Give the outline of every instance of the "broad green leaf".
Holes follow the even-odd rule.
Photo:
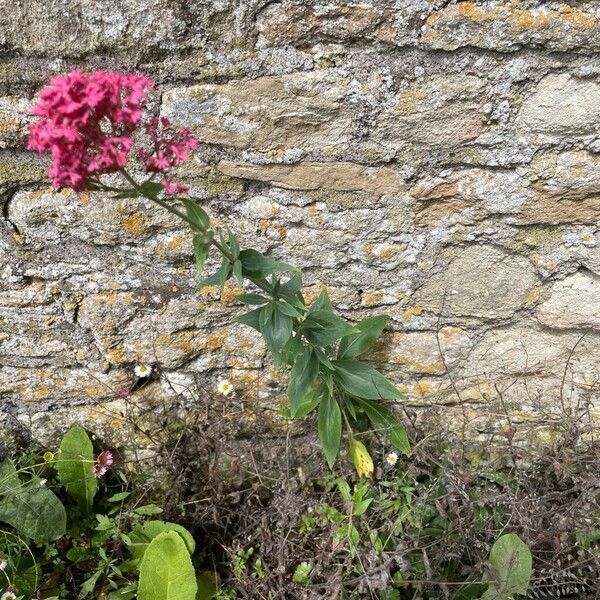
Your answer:
[[[207,214],[201,207],[194,202],[186,198],[178,198],[185,206],[188,218],[193,223],[192,230],[203,233],[208,229],[210,222],[209,216]]]
[[[93,474],[94,455],[92,443],[84,428],[78,426],[70,429],[63,438],[60,447],[60,453],[56,461],[56,466],[60,481],[82,510],[89,512],[92,507],[94,497],[97,491],[97,481]]]
[[[260,315],[263,309],[262,308],[258,308],[238,316],[234,320],[235,322],[252,327],[259,332],[261,331],[260,326]]]
[[[312,303],[310,307],[310,311],[312,312],[320,310],[327,310],[331,312],[333,311],[333,307],[329,298],[327,290],[324,287],[321,291],[319,296],[316,301]]]
[[[400,451],[407,455],[411,452],[410,443],[406,431],[389,410],[389,409],[379,402],[360,398],[355,398],[354,402],[363,409],[374,426],[383,430],[383,431],[393,445]]]
[[[305,417],[313,411],[319,404],[321,400],[323,394],[318,390],[310,390],[306,396],[302,398],[295,413],[290,415],[292,419],[300,419]]]
[[[317,357],[310,347],[305,347],[301,353],[297,356],[290,375],[290,379],[288,387],[288,396],[291,414],[293,418],[297,417],[298,410],[302,401],[308,394],[317,376],[319,369],[319,361]]]
[[[300,271],[296,271],[288,280],[280,285],[279,292],[282,296],[288,295],[293,296],[297,294],[302,288],[302,274]]]
[[[334,377],[336,381],[344,391],[351,395],[359,398],[372,399],[401,399],[405,396],[381,374],[377,370],[370,366],[355,360],[336,360],[331,362],[335,368]]]
[[[290,338],[293,326],[292,318],[282,313],[274,302],[265,306],[261,315],[261,320],[265,313],[271,312],[270,317],[262,322],[260,330],[268,347],[273,354],[276,361],[280,355],[283,348]],[[271,305],[273,310],[268,310]]]
[[[338,404],[332,394],[326,393],[322,396],[319,407],[318,424],[319,435],[323,451],[330,468],[332,468],[338,454],[340,445],[342,429],[341,412]]]
[[[138,591],[138,600],[196,600],[197,589],[196,575],[186,546],[181,536],[174,531],[159,533],[149,544],[140,565],[140,573]]]
[[[358,333],[351,325],[328,309],[321,309],[317,310],[311,310],[302,324],[302,334],[312,343],[319,346],[328,346],[344,336],[351,335],[357,335]]]
[[[233,273],[239,284],[242,285],[243,283],[243,273],[241,261],[237,258],[234,262],[232,267]]]
[[[196,600],[212,600],[218,594],[218,583],[215,578],[215,573],[204,571],[197,574],[197,585],[198,589],[197,591]]]
[[[205,261],[209,253],[210,249],[210,244],[205,242],[204,236],[198,234],[194,234],[193,239],[193,246],[196,263],[197,272],[199,276],[203,272]]]
[[[302,313],[287,302],[285,301],[278,301],[277,306],[279,311],[286,315],[294,318],[298,318],[302,316]]]
[[[0,520],[9,524],[13,527],[23,536],[38,542],[50,542],[63,536],[66,531],[66,510],[56,495],[43,484],[42,480],[35,478],[26,483],[22,483],[12,462],[7,458],[0,467]]]
[[[291,272],[297,269],[290,264],[272,259],[253,249],[248,249],[240,252],[239,257],[242,263],[244,273],[250,277],[263,276],[281,272]]]
[[[140,526],[135,527],[130,534],[131,545],[128,547],[134,559],[138,559],[142,558],[150,542],[161,533],[173,531],[181,536],[190,555],[193,555],[195,548],[195,540],[188,530],[179,524],[158,520],[147,521]]]
[[[369,317],[361,321],[355,325],[355,329],[359,331],[358,335],[352,335],[343,337],[339,344],[338,355],[339,358],[353,358],[362,354],[378,339],[389,320],[389,316],[381,316]]]
[[[529,547],[514,533],[502,535],[494,544],[490,552],[489,561],[493,569],[492,576],[493,581],[489,584],[489,588],[483,595],[481,600],[505,600],[512,597],[516,594],[526,595],[528,590],[532,571],[532,556]]]

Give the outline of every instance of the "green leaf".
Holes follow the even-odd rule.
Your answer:
[[[310,309],[311,312],[321,310],[327,310],[331,312],[333,311],[333,307],[329,298],[327,290],[324,287],[321,291],[319,296],[316,301],[311,304]]]
[[[480,600],[505,600],[512,597],[516,594],[526,595],[528,590],[532,571],[532,556],[529,547],[514,533],[502,535],[494,544],[490,552],[489,561],[493,569],[492,577],[493,581],[489,585],[489,587]]]
[[[339,406],[333,395],[326,393],[322,396],[319,407],[318,424],[319,435],[323,451],[330,468],[332,468],[338,454],[340,445],[342,428],[341,413]]]
[[[62,484],[81,509],[87,512],[91,510],[94,497],[97,491],[97,481],[93,474],[94,455],[92,443],[84,428],[78,426],[70,429],[63,438],[60,447],[60,453],[56,463],[59,479]]]
[[[178,198],[185,206],[188,218],[192,223],[191,227],[196,232],[203,233],[208,229],[210,222],[209,216],[207,214],[201,207],[194,202],[186,198]]]
[[[303,283],[302,280],[302,275],[301,271],[296,271],[285,283],[280,284],[279,292],[281,296],[295,296],[302,288]]]
[[[209,277],[204,279],[199,282],[199,286],[203,287],[215,285],[219,285],[222,289],[229,278],[230,278],[232,270],[232,266],[225,256],[223,257],[221,265],[218,271]]]
[[[12,462],[7,458],[0,467],[0,520],[9,524],[13,527],[23,536],[38,542],[48,542],[62,537],[66,531],[66,512],[63,505],[55,494],[45,486],[40,478],[34,478],[26,483],[22,483]]]
[[[258,308],[238,316],[234,320],[235,322],[252,327],[259,332],[261,331],[260,326],[260,315],[263,309],[262,308]]]
[[[260,330],[268,347],[273,354],[276,361],[280,356],[283,348],[290,338],[293,326],[292,318],[282,313],[274,302],[268,304],[264,307],[260,317],[263,321],[261,323]],[[270,314],[270,315],[264,320],[262,316]]]
[[[150,181],[146,181],[139,186],[143,194],[144,195],[151,198],[156,198],[163,190],[163,186],[159,183]]]
[[[214,573],[205,571],[197,574],[197,584],[198,588],[196,598],[196,600],[212,600],[218,594],[218,583],[215,579]]]
[[[240,252],[240,248],[239,243],[236,237],[231,230],[227,227],[228,233],[228,245],[231,251],[234,258],[238,259]]]
[[[208,256],[210,249],[210,244],[206,242],[204,236],[198,234],[194,234],[193,239],[193,245],[194,253],[196,261],[196,265],[198,276],[203,272],[204,268],[205,261]]]
[[[317,357],[310,347],[305,347],[301,353],[297,356],[290,375],[290,379],[288,387],[288,397],[292,418],[297,418],[299,409],[302,401],[308,394],[317,376],[319,369],[319,361]]]
[[[173,531],[181,536],[191,557],[194,552],[196,545],[193,537],[188,530],[179,524],[158,520],[153,521],[147,521],[140,526],[135,527],[132,531],[130,535],[131,544],[129,549],[134,559],[141,559],[143,556],[150,542],[161,533]]]
[[[253,249],[248,249],[240,252],[239,257],[242,263],[244,274],[250,277],[259,277],[281,272],[289,272],[297,270],[290,264],[272,259]]]
[[[313,390],[311,389],[305,397],[301,400],[295,413],[290,415],[292,419],[299,419],[303,418],[312,412],[319,404],[321,400],[323,394],[318,390]]]
[[[338,354],[338,358],[353,358],[362,354],[378,339],[390,318],[383,315],[381,316],[369,317],[356,324],[355,328],[360,333],[343,337],[339,345]]]
[[[408,437],[404,428],[387,408],[379,402],[360,398],[355,398],[354,402],[363,409],[374,426],[382,429],[392,444],[400,451],[409,456],[411,450],[410,444]]]
[[[232,267],[233,273],[237,280],[240,285],[244,284],[243,283],[243,278],[242,265],[240,260],[236,259]]]
[[[380,373],[377,370],[370,366],[355,360],[336,360],[331,362],[335,369],[334,376],[335,380],[343,390],[352,396],[367,399],[401,399],[406,397]]]
[[[277,306],[279,311],[286,315],[294,318],[298,318],[302,316],[301,312],[288,303],[284,301],[278,301]]]
[[[246,304],[253,305],[262,305],[270,301],[265,297],[258,294],[250,293],[245,294],[241,294],[235,297],[236,301]]]
[[[195,600],[197,591],[196,575],[186,546],[181,536],[174,531],[160,533],[152,540],[145,551],[140,567],[140,573],[138,591],[138,600]]]
[[[304,321],[301,328],[302,334],[306,337],[309,342],[322,347],[330,345],[342,337],[350,335],[357,335],[358,333],[351,325],[328,309],[320,309],[318,310],[311,310]]]

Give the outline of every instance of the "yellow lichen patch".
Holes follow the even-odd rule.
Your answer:
[[[97,386],[89,385],[91,386],[86,386],[84,389],[85,393],[90,397],[96,397],[101,395],[101,391]]]
[[[587,13],[579,10],[575,7],[564,4],[560,8],[560,17],[578,29],[592,29],[597,23],[597,19],[595,15],[591,13]]]
[[[120,419],[113,419],[110,423],[110,428],[114,430],[121,430],[123,427],[123,421]]]
[[[221,294],[220,302],[223,304],[228,304],[234,302],[235,298],[244,292],[244,289],[239,287],[232,287],[226,286],[223,290]]]
[[[209,299],[215,299],[218,297],[219,293],[219,288],[216,286],[207,286],[200,288],[199,292],[202,297]]]
[[[422,100],[426,99],[427,93],[422,89],[419,88],[400,92],[398,96],[397,107],[400,111],[409,112],[415,110]]]
[[[287,231],[285,226],[271,222],[269,219],[260,219],[258,226],[258,228],[263,234],[267,234],[272,231],[277,235],[280,240],[284,240],[287,235]]]
[[[47,398],[50,394],[50,389],[46,386],[40,386],[35,390],[34,394],[36,398],[41,399]]]
[[[466,335],[466,331],[463,328],[455,326],[448,326],[441,329],[440,332],[443,337],[448,338],[457,335]]]
[[[537,30],[548,26],[552,19],[551,13],[531,10],[513,9],[510,14],[510,18],[515,24],[517,29],[522,31],[525,30]]]
[[[422,397],[426,396],[430,394],[433,388],[432,383],[426,380],[417,382],[413,387],[413,391],[416,397]]]
[[[176,237],[168,243],[168,246],[169,250],[173,251],[177,251],[183,249],[184,245],[184,241],[181,237]]]
[[[82,206],[89,204],[91,196],[89,192],[80,192],[79,195],[79,201]]]
[[[374,306],[380,303],[383,299],[384,293],[380,291],[374,291],[372,292],[368,292],[363,294],[362,299],[362,305],[367,307]]]
[[[419,306],[413,306],[408,308],[402,312],[402,318],[403,320],[407,320],[413,317],[414,316],[418,316],[422,314],[424,310],[424,308]]]
[[[323,285],[319,285],[316,289],[311,287],[312,288],[303,288],[302,293],[303,297],[306,304],[309,305],[316,301],[320,295],[322,290],[326,290],[329,295],[330,291],[329,288]]]
[[[487,11],[480,8],[472,2],[459,2],[457,5],[458,13],[462,16],[478,23],[488,20],[493,20],[496,15],[496,11]]]
[[[107,351],[106,356],[107,360],[112,364],[121,364],[126,362],[127,356],[124,350],[120,348],[112,348]]]
[[[530,291],[527,296],[525,304],[529,306],[534,304],[537,303],[541,296],[543,289],[543,287],[537,287]]]
[[[208,336],[202,345],[202,347],[211,350],[215,350],[223,347],[226,336],[224,333],[218,334],[215,333]]]
[[[137,236],[141,235],[145,231],[146,227],[146,218],[140,214],[135,213],[125,218],[122,222],[122,226],[126,231],[132,235]]]

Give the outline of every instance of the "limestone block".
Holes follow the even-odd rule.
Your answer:
[[[581,271],[555,283],[552,287],[549,298],[538,307],[536,314],[540,322],[549,327],[560,329],[600,329],[600,279],[587,272]]]

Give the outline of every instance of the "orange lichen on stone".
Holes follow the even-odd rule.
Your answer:
[[[184,246],[184,240],[178,237],[171,240],[168,244],[168,249],[172,251],[176,251],[181,250]]]
[[[424,308],[419,306],[412,306],[403,311],[402,316],[403,320],[407,320],[414,316],[418,316],[422,314],[424,310]]]
[[[46,386],[41,386],[36,389],[34,393],[36,398],[41,399],[47,398],[50,394],[50,389]]]
[[[382,301],[384,296],[383,292],[379,291],[372,292],[368,292],[362,295],[362,304],[367,307],[376,305]]]
[[[88,204],[89,204],[91,196],[89,192],[80,192],[79,195],[79,200],[81,205],[84,206]]]
[[[493,20],[496,15],[496,11],[487,11],[478,7],[472,2],[458,2],[457,8],[460,15],[478,23],[488,20]]]
[[[397,107],[401,110],[407,112],[413,111],[423,99],[425,99],[427,95],[425,90],[417,88],[412,90],[406,90],[399,93],[398,98]]]
[[[528,305],[532,305],[536,303],[540,298],[542,293],[543,288],[539,287],[530,291],[527,296],[525,304]]]
[[[422,397],[428,395],[432,391],[433,387],[431,382],[425,380],[416,383],[413,388],[414,394],[418,397]]]
[[[212,334],[207,337],[203,345],[204,348],[211,350],[215,350],[223,347],[226,335],[222,333],[220,334]]]
[[[584,12],[574,7],[565,4],[560,7],[560,18],[568,22],[575,27],[579,29],[591,29],[597,25],[597,17],[593,14]]]
[[[106,357],[111,364],[121,364],[126,362],[127,355],[123,349],[119,348],[112,348],[107,351]]]
[[[238,287],[232,287],[226,286],[223,290],[221,294],[220,302],[223,304],[228,304],[233,302],[237,296],[243,293],[245,289]]]
[[[145,223],[146,221],[145,217],[140,214],[133,214],[122,220],[122,225],[125,230],[132,235],[137,236],[141,235],[145,231],[146,227]]]

